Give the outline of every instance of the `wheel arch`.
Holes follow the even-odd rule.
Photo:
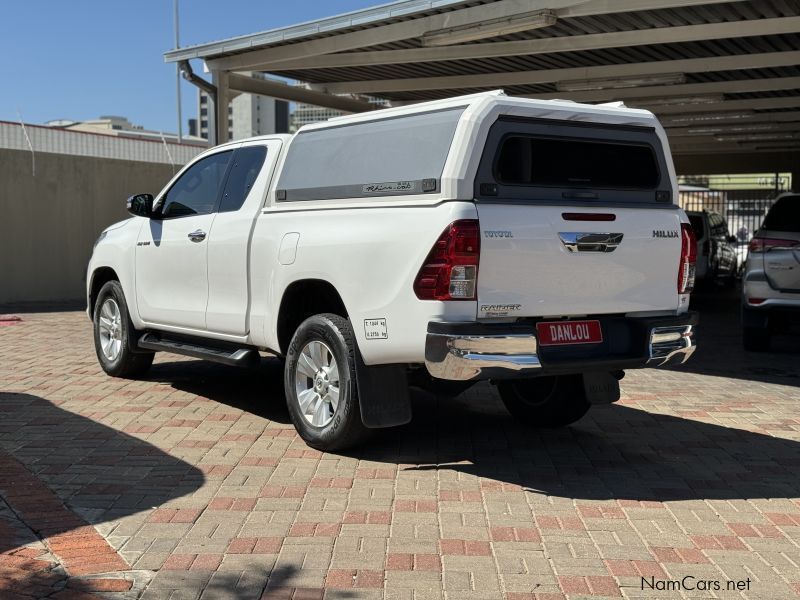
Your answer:
[[[95,306],[99,292],[105,284],[112,280],[120,281],[120,278],[114,269],[108,266],[96,267],[92,273],[90,286],[89,287],[88,306],[89,314],[93,315]]]
[[[276,328],[279,351],[285,355],[294,333],[299,325],[307,318],[315,314],[324,313],[333,313],[345,318],[349,317],[345,304],[335,286],[326,280],[309,278],[297,280],[288,285],[283,293],[277,317]]]

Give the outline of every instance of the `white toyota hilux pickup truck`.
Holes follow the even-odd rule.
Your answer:
[[[132,218],[103,230],[94,248],[87,275],[88,314],[93,321],[96,352],[102,368],[111,376],[130,377],[144,373],[160,350],[236,365],[254,365],[267,352],[285,360],[285,396],[294,426],[309,445],[329,451],[356,444],[369,430],[410,421],[409,384],[454,394],[478,380],[491,380],[512,415],[534,426],[564,426],[581,418],[592,405],[617,401],[624,369],[681,364],[693,353],[696,314],[689,311],[696,248],[689,220],[677,204],[677,183],[665,132],[651,112],[623,107],[511,98],[497,91],[342,117],[304,127],[294,135],[265,136],[212,147],[185,166],[156,197],[143,193],[127,199]]]

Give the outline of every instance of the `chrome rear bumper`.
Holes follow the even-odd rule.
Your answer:
[[[430,374],[439,379],[463,381],[496,378],[514,378],[570,372],[609,371],[630,368],[674,366],[685,363],[695,350],[693,335],[696,316],[665,319],[638,319],[635,327],[641,331],[640,339],[644,344],[635,344],[640,350],[622,358],[595,357],[578,360],[547,360],[543,362],[533,326],[499,325],[494,326],[474,323],[429,323],[424,361]]]
[[[542,368],[537,352],[537,339],[532,333],[487,335],[433,333],[429,330],[426,343],[426,367],[431,375],[440,379],[457,380],[483,379],[514,374],[523,377]]]
[[[649,357],[645,366],[652,367],[673,366],[685,363],[695,351],[694,333],[692,324],[669,327],[653,327],[650,332]]]

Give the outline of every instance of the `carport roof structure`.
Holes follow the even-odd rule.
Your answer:
[[[667,128],[680,172],[800,170],[800,0],[470,0],[403,0],[304,24],[168,51],[164,57],[169,63],[203,59],[213,76],[222,108],[235,92],[255,93],[352,111],[371,110],[365,94],[398,104],[502,88],[510,95],[589,102],[625,101],[625,105],[651,109]],[[251,77],[252,72],[265,72],[308,84],[302,87]],[[227,121],[227,111],[217,110]]]

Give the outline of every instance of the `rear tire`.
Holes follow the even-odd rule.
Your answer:
[[[743,345],[745,350],[755,352],[764,352],[769,350],[771,343],[771,334],[768,328],[749,327],[745,326],[743,329]]]
[[[288,410],[292,421],[299,435],[310,446],[323,451],[341,450],[355,445],[364,439],[368,431],[363,424],[360,411],[356,372],[356,355],[358,351],[350,322],[341,316],[333,314],[318,314],[307,319],[297,328],[287,351],[284,372],[284,384]]]
[[[503,402],[510,413],[516,418],[530,426],[548,428],[558,428],[574,423],[583,417],[590,408],[585,392],[582,375],[561,375],[502,381],[496,384]]]
[[[138,336],[131,321],[123,290],[119,282],[112,280],[103,285],[98,294],[94,308],[93,323],[95,350],[102,369],[110,376],[125,378],[134,378],[143,374],[150,368],[154,359],[154,352],[137,351]]]

